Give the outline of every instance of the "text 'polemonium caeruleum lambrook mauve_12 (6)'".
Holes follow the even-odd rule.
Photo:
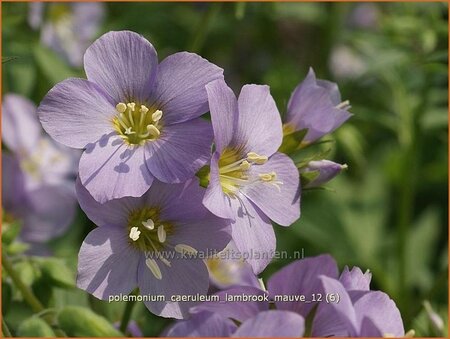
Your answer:
[[[247,85],[243,87],[238,99],[223,80],[216,80],[206,86],[214,134],[215,149],[210,165],[209,182],[203,202],[208,209],[218,216],[229,219],[231,223],[233,240],[238,250],[249,255],[247,260],[251,265],[255,273],[260,273],[269,263],[276,246],[276,240],[271,220],[281,225],[288,226],[300,217],[300,193],[298,169],[290,158],[277,151],[282,141],[282,128],[280,115],[267,85]]]
[[[38,110],[40,120],[45,130],[56,140],[69,147],[85,149],[80,159],[79,174],[81,182],[96,200],[102,203],[112,199],[128,196],[139,197],[148,190],[155,179],[167,183],[178,183],[187,181],[209,160],[211,143],[213,138],[211,124],[199,117],[208,111],[205,85],[214,80],[223,78],[223,70],[194,53],[182,52],[171,55],[158,64],[157,54],[151,43],[138,34],[128,31],[108,32],[94,42],[87,50],[84,56],[84,67],[88,79],[68,79],[54,86],[43,99]]]
[[[201,203],[205,190],[199,186],[197,179],[193,179],[183,184],[165,184],[155,180],[151,188],[141,197],[127,197],[112,200],[103,204],[97,203],[78,179],[76,187],[78,199],[82,208],[87,215],[98,227],[89,233],[79,251],[77,286],[99,298],[107,301],[112,296],[129,293],[137,286],[142,296],[161,296],[163,300],[143,300],[150,311],[164,317],[183,318],[194,304],[190,302],[171,302],[171,296],[184,295],[208,294],[209,278],[207,267],[203,260],[207,254],[222,251],[231,239],[228,222],[210,213]]]
[[[207,337],[212,336],[237,336],[257,337],[266,336],[289,337],[309,336],[316,337],[381,337],[385,336],[396,337],[405,336],[401,315],[394,302],[383,292],[370,290],[371,273],[364,273],[356,266],[350,271],[346,266],[340,276],[336,263],[330,255],[320,255],[320,256],[298,260],[281,269],[269,278],[266,290],[248,286],[237,286],[215,293],[219,301],[206,302],[191,309],[192,318],[177,322],[165,331],[166,336],[176,337],[189,336]],[[265,301],[243,301],[238,298],[251,296]],[[413,331],[409,331],[406,336],[412,335]],[[305,321],[310,324],[305,328]],[[259,326],[249,326],[250,323]]]
[[[20,239],[29,243],[41,243],[59,236],[65,232],[73,220],[77,206],[74,188],[77,163],[80,155],[78,151],[69,149],[56,143],[44,134],[37,117],[36,106],[26,98],[15,94],[7,94],[3,97],[2,112],[2,140],[7,147],[2,153],[2,203],[5,213],[7,223],[17,221],[22,225]]]

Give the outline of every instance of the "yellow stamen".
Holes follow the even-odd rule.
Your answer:
[[[162,274],[160,269],[157,263],[154,259],[148,258],[145,262],[147,267],[148,267],[156,279],[161,280],[162,278]]]

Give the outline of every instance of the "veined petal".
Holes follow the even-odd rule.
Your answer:
[[[247,261],[252,267],[255,274],[262,272],[272,259],[271,255],[275,252],[276,242],[274,231],[270,221],[253,203],[243,196],[237,196],[231,199],[232,207],[235,212],[235,219],[232,223],[232,237],[239,251],[248,258]]]
[[[354,302],[354,307],[358,324],[362,326],[364,318],[368,317],[379,330],[385,335],[392,335],[395,337],[403,337],[405,334],[401,315],[397,307],[392,299],[387,294],[380,291],[369,291],[363,295]]]
[[[339,295],[339,303],[320,303],[313,321],[312,330],[312,336],[317,337],[323,337],[358,336],[359,326],[356,312],[349,295],[340,282],[336,279],[322,275],[320,278],[324,293]]]
[[[175,322],[167,331],[164,336],[167,337],[230,337],[237,327],[232,321],[216,313],[207,312],[205,311],[191,316],[189,319]]]
[[[297,168],[291,159],[282,153],[274,153],[265,164],[251,167],[249,172],[255,175],[262,173],[276,172],[276,181],[281,182],[278,184],[261,182],[253,185],[249,185],[243,188],[242,192],[272,220],[281,225],[288,226],[300,217],[300,195],[299,176]]]
[[[319,278],[322,275],[337,278],[338,274],[338,269],[335,260],[329,255],[320,255],[320,256],[298,260],[284,267],[280,270],[272,275],[268,281],[267,285],[269,293],[272,297],[276,295],[297,295],[302,294],[309,298],[314,294],[324,293]],[[293,311],[301,315],[306,318],[310,311],[318,303],[307,303],[295,301],[291,302],[281,302],[276,302],[277,309]]]
[[[79,79],[71,78],[57,84],[46,95],[38,108],[38,117],[43,127],[52,138],[61,143],[67,146],[75,148],[84,148],[88,143],[92,143],[99,139],[102,135],[110,133],[113,129],[112,119],[116,113],[112,98],[101,89],[98,85],[83,79]]]
[[[157,72],[157,54],[152,44],[139,34],[129,31],[120,31],[116,32],[108,32],[95,41],[86,51],[84,58],[84,64],[86,73],[88,80],[97,84],[101,87],[114,98],[116,104],[120,102],[131,102],[135,101],[144,102],[148,99],[152,87],[155,81]]]
[[[113,295],[124,294],[130,293],[137,285],[137,272],[139,259],[141,255],[133,247],[129,246],[127,231],[121,227],[105,226],[96,228],[87,235],[80,249],[78,260],[78,265],[77,286],[82,289],[92,294],[98,298],[104,300]]]
[[[188,122],[167,126],[162,130],[160,138],[154,142],[150,142],[145,145],[145,163],[149,171],[159,180],[166,183],[179,183],[184,182],[194,177],[195,173],[209,160],[211,155],[212,131],[210,123],[201,119],[195,119]]]
[[[244,85],[238,99],[238,107],[239,111],[238,124],[238,128],[233,140],[234,145],[243,147],[245,152],[255,152],[261,155],[270,156],[277,151],[281,144],[282,140],[282,127],[280,114],[272,97],[268,86],[262,85]]]
[[[41,127],[37,118],[36,107],[33,103],[24,97],[13,94],[8,94],[3,97],[2,112],[2,139],[8,147],[11,150],[19,154],[30,153],[36,145],[38,140],[41,135]]]
[[[153,181],[153,177],[144,164],[144,147],[139,147],[127,146],[118,136],[111,134],[104,136],[94,144],[89,144],[82,156],[80,160],[79,171],[79,176],[82,184],[87,189],[94,199],[101,203],[114,199],[127,196],[132,197],[140,197],[147,191]]]
[[[85,187],[82,184],[79,178],[77,178],[76,185],[76,193],[79,204],[90,220],[94,222],[97,226],[110,225],[126,225],[130,212],[136,209],[140,203],[140,198],[126,197],[119,199],[114,199],[102,204],[95,200]]]
[[[286,123],[294,126],[295,130],[309,129],[303,141],[312,142],[333,131],[343,124],[352,115],[345,109],[341,109],[337,106],[340,102],[340,95],[337,86],[330,82],[316,79],[314,72],[311,68],[305,80],[296,87],[289,100],[286,119]]]
[[[212,157],[210,165],[210,177],[209,184],[206,190],[203,200],[203,204],[206,208],[219,217],[234,220],[235,218],[235,213],[232,208],[232,205],[230,200],[231,198],[223,192],[220,182],[219,177],[218,161],[220,154],[215,152]]]
[[[237,99],[232,90],[228,87],[223,79],[219,79],[212,82],[205,86],[208,96],[209,107],[211,116],[211,119],[214,131],[214,141],[217,153],[222,153],[225,148],[229,145],[232,140],[235,131],[237,127],[238,119],[238,114]]]
[[[186,121],[197,118],[208,111],[208,103],[205,85],[217,79],[223,79],[223,70],[205,59],[195,54],[186,52],[180,52],[169,56],[160,63],[158,67],[158,73],[154,89],[151,95],[151,99],[156,107],[164,112],[163,119],[164,124],[169,125]]]
[[[181,319],[187,317],[189,308],[196,304],[193,302],[170,302],[171,296],[182,295],[191,295],[195,296],[197,293],[203,295],[207,294],[209,283],[207,267],[201,259],[190,258],[170,260],[171,265],[170,267],[163,263],[158,258],[154,258],[161,272],[161,280],[155,277],[145,263],[145,256],[140,261],[138,272],[138,284],[141,294],[146,295],[164,295],[166,301],[149,301],[144,303],[152,313],[165,317]]]
[[[233,337],[241,337],[246,338],[255,337],[260,338],[269,337],[285,337],[289,338],[296,337],[294,338],[302,337],[304,332],[305,326],[303,317],[295,313],[287,311],[271,310],[262,312],[253,318],[245,321],[241,325],[233,335]]]

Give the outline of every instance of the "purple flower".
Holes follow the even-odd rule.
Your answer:
[[[249,338],[276,337],[302,337],[304,330],[304,319],[296,313],[286,311],[268,310],[259,313],[253,317],[251,317],[243,322],[239,327],[229,319],[217,313],[213,313],[205,311],[194,314],[190,319],[177,322],[168,329],[165,334],[166,337],[245,337]]]
[[[243,260],[233,241],[231,241],[224,250],[213,257],[206,260],[211,282],[214,286],[220,289],[223,289],[238,285],[241,286],[249,286],[260,287],[259,282],[250,265]]]
[[[331,180],[339,174],[343,170],[347,168],[347,165],[343,165],[327,160],[321,160],[319,161],[310,161],[305,167],[300,170],[300,173],[305,174],[315,174],[311,181],[305,183],[303,187],[308,188],[321,186],[322,184],[326,183]]]
[[[147,307],[151,312],[166,317],[183,318],[187,313],[187,309],[193,306],[193,302],[170,302],[173,295],[187,295],[206,294],[209,286],[208,270],[200,254],[222,250],[230,240],[229,227],[226,222],[210,213],[200,202],[205,190],[200,188],[197,181],[192,180],[184,184],[166,184],[156,181],[144,195],[138,198],[128,197],[113,200],[103,204],[96,202],[78,179],[76,187],[79,203],[90,219],[99,226],[88,234],[81,247],[79,255],[77,285],[98,298],[105,300],[112,296],[129,293],[138,285],[141,295],[162,296],[165,300],[144,300]]]
[[[332,132],[343,124],[351,115],[348,111],[350,107],[348,101],[341,102],[341,97],[338,88],[336,84],[325,80],[316,79],[314,71],[310,68],[308,75],[295,89],[291,96],[288,104],[287,113],[284,129],[285,134],[287,135],[299,130],[308,129],[303,141],[305,143],[311,143]]]
[[[75,198],[73,186],[75,175],[75,165],[79,155],[73,151],[55,143],[41,132],[43,132],[37,119],[36,108],[32,102],[20,96],[12,94],[8,94],[3,97],[2,114],[2,140],[11,153],[2,153],[2,186],[3,206],[10,219],[19,219],[22,223],[21,239],[28,242],[43,242],[63,234],[71,223],[75,214],[77,204]]]
[[[243,87],[238,100],[223,80],[217,80],[206,85],[215,139],[215,147],[210,166],[209,185],[202,203],[211,211],[221,217],[231,219],[233,239],[239,251],[245,254],[251,252],[257,254],[249,257],[248,261],[256,274],[262,271],[271,260],[271,254],[275,250],[276,240],[270,219],[283,226],[288,226],[300,217],[299,175],[296,167],[290,158],[277,152],[282,140],[281,118],[267,86],[247,85]]]
[[[47,4],[36,2],[30,4],[28,16],[28,21],[31,27],[35,30],[41,28],[41,39],[42,43],[54,50],[72,65],[78,67],[82,65],[84,51],[92,42],[98,32],[105,15],[105,5],[101,3],[53,3]],[[46,13],[44,20],[44,10]]]
[[[355,290],[347,290],[339,280],[323,276],[319,279],[321,279],[325,294],[332,293],[339,296],[339,301],[334,303],[320,303],[313,321],[312,330],[312,335],[316,337],[347,337],[351,336],[362,337],[402,337],[405,335],[402,321],[400,313],[394,302],[390,299],[388,295],[379,291]]]
[[[371,276],[369,272],[363,273],[357,266],[350,271],[347,266],[339,277],[335,260],[329,254],[295,261],[274,274],[269,278],[266,291],[250,286],[238,286],[216,293],[220,300],[228,300],[228,302],[213,301],[203,303],[192,308],[190,313],[210,312],[218,314],[227,319],[233,319],[242,323],[268,310],[271,299],[277,310],[299,314],[303,319],[311,315],[311,311],[317,307],[316,311],[313,317],[311,333],[306,334],[316,337],[379,336],[387,335],[400,336],[404,334],[402,319],[396,305],[385,293],[378,291],[370,291],[369,287]],[[255,301],[230,301],[230,296],[254,296]],[[326,303],[326,294],[335,296],[337,302]],[[299,300],[302,295],[305,300]]]
[[[44,98],[39,108],[39,117],[44,128],[54,139],[70,147],[85,149],[80,161],[79,174],[82,183],[96,200],[103,203],[112,199],[128,196],[138,197],[147,191],[155,178],[165,183],[180,183],[188,180],[209,160],[212,135],[210,124],[199,117],[208,110],[205,86],[210,81],[221,78],[223,70],[195,54],[184,52],[171,55],[158,64],[156,51],[148,41],[133,31],[108,32],[94,42],[85,53],[84,62],[87,79],[68,79],[56,85]]]

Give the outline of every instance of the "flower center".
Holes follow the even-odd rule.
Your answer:
[[[278,189],[280,189],[279,185],[283,184],[282,182],[277,180],[277,175],[275,171],[268,172],[256,173],[256,171],[250,171],[251,167],[265,164],[268,160],[268,156],[260,155],[254,152],[248,152],[244,158],[238,151],[226,149],[222,154],[219,160],[219,179],[224,193],[233,197],[241,189],[248,185],[263,184],[269,184],[273,185]]]
[[[134,145],[142,145],[146,142],[158,139],[161,133],[161,120],[163,113],[161,110],[153,110],[152,113],[146,105],[137,105],[133,102],[124,104],[121,102],[116,105],[116,109],[118,113],[113,120],[113,124],[115,129],[122,139],[129,144]]]
[[[141,208],[131,212],[128,219],[128,225],[127,230],[130,244],[134,247],[141,251],[149,253],[158,252],[163,249],[168,235],[173,234],[173,227],[171,223],[159,221],[159,209],[155,208]]]
[[[159,208],[154,208],[145,207],[132,211],[129,216],[127,225],[128,239],[131,246],[145,253],[146,258],[145,262],[147,267],[155,277],[160,280],[162,279],[162,273],[160,268],[158,262],[162,263],[168,267],[171,267],[171,262],[167,259],[172,259],[173,257],[162,251],[166,249],[173,250],[183,255],[190,255],[192,256],[197,254],[197,250],[190,246],[185,244],[178,244],[174,246],[167,242],[167,236],[174,234],[175,228],[171,222],[160,220],[160,212]]]

